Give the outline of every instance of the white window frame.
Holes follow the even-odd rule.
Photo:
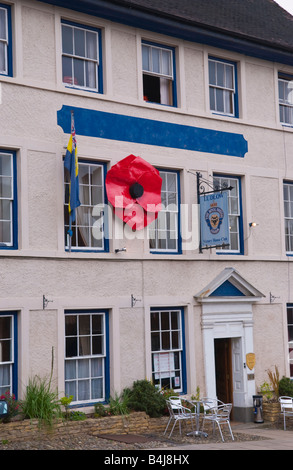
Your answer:
[[[213,109],[210,98],[210,110],[214,113],[221,114],[227,116],[236,117],[235,100],[237,92],[236,87],[236,64],[231,62],[211,57],[208,58],[209,74],[209,97],[213,92],[215,105]],[[224,82],[226,82],[226,72],[228,67],[233,69],[232,77],[233,79],[233,85],[234,86],[230,87],[224,83],[224,85],[219,85],[217,78],[217,68],[220,63],[224,68]],[[211,83],[210,70],[210,63],[215,63],[216,83]],[[223,101],[224,110],[218,109],[217,102],[217,92],[220,92],[222,97]],[[225,96],[228,95],[231,102],[232,108],[232,113],[227,108],[227,104]]]
[[[293,78],[287,78],[281,74],[279,74],[278,81],[279,106],[279,115],[281,124],[293,126]],[[284,87],[283,92],[287,95],[280,96],[281,92],[280,87],[281,89],[281,83]],[[287,112],[288,111],[289,117],[286,121],[286,116]],[[291,89],[291,91],[288,90]]]
[[[179,186],[178,182],[179,176],[177,172],[165,170],[159,170],[160,175],[163,179],[161,194],[162,200],[162,208],[158,215],[157,219],[150,224],[148,233],[151,252],[178,253],[179,251]],[[168,187],[168,175],[174,177],[175,181],[175,190],[171,191]],[[175,202],[172,202],[170,194],[175,194],[176,198]],[[170,247],[171,240],[175,240],[175,247]],[[167,246],[162,248],[161,243],[165,243]],[[169,232],[170,238],[166,237]],[[166,183],[166,188],[164,185],[164,179]],[[164,240],[166,242],[160,242]]]
[[[66,22],[61,22],[61,27],[63,32],[63,28],[72,28],[72,47],[73,51],[72,53],[64,52],[63,39],[62,42],[62,80],[64,85],[68,87],[77,88],[86,90],[100,92],[99,73],[100,60],[99,53],[99,31],[85,26],[73,24]],[[96,59],[76,54],[75,46],[74,33],[75,30],[79,30],[85,32],[85,52],[86,50],[86,36],[87,32],[91,33],[96,35],[96,47],[97,55]],[[76,83],[75,84],[74,62],[78,60],[79,61],[83,61],[83,65],[84,73],[83,72],[84,85]],[[86,68],[87,64],[94,64],[95,76],[95,86],[93,87],[86,85],[87,76],[86,72]],[[71,81],[64,81],[63,64],[63,58],[67,58],[71,60]]]
[[[228,199],[229,228],[230,232],[230,248],[220,248],[219,253],[225,252],[239,254],[241,251],[241,243],[240,222],[241,216],[240,186],[240,182],[239,178],[231,176],[218,175],[214,175],[214,189],[217,189],[218,187],[228,187],[232,186],[233,189],[231,191],[227,191]],[[231,235],[235,234],[237,238],[237,248],[233,248],[231,244]],[[219,180],[219,185],[216,184],[215,185],[215,180]],[[236,204],[237,205],[233,204],[233,200],[236,200]],[[236,183],[236,189],[234,188]],[[236,227],[236,229],[233,228]]]
[[[183,392],[184,384],[183,357],[183,336],[182,331],[183,327],[182,322],[182,310],[177,308],[159,309],[152,308],[151,311],[150,324],[151,340],[152,372],[152,380],[155,386],[159,388],[173,389],[177,392]],[[152,329],[152,315],[158,314],[159,324],[158,329]],[[165,329],[162,325],[162,314],[169,316],[169,329]],[[172,347],[172,333],[176,332],[178,335],[178,347]],[[172,321],[171,319],[172,313],[177,313],[177,318],[178,328],[172,328]],[[168,349],[164,349],[163,341],[164,343],[163,335],[168,335],[170,347]],[[152,338],[155,334],[159,339],[159,347],[154,349]],[[178,354],[178,367],[175,366],[175,354]],[[179,377],[179,384],[176,385],[176,377]],[[180,374],[175,377],[175,373]]]
[[[81,251],[106,251],[107,247],[106,244],[104,226],[104,212],[103,207],[105,207],[105,165],[102,163],[92,161],[92,162],[80,160],[78,163],[79,167],[79,193],[81,205],[76,210],[76,219],[72,226],[73,236],[71,242],[71,249]],[[68,232],[69,226],[68,205],[69,181],[64,180],[64,213],[65,245],[65,249],[69,249],[69,237]],[[102,184],[96,184],[96,185],[83,183],[81,170],[86,167],[90,168],[88,174],[90,178],[91,173],[90,169],[99,168],[101,169],[101,180]],[[87,245],[78,244],[79,238],[82,238],[82,228],[89,229],[88,234],[89,238],[89,244]],[[92,188],[99,189],[102,197],[101,201],[92,201]],[[83,199],[83,189],[85,189],[88,188],[88,204]],[[90,243],[94,239],[98,240],[99,246]],[[88,222],[86,225],[84,221],[87,215]],[[93,210],[96,207],[100,207],[98,211]]]
[[[0,338],[0,372],[2,367],[9,367],[9,383],[7,384],[0,385],[0,396],[6,392],[8,390],[12,395],[13,381],[13,377],[14,355],[14,316],[12,315],[6,314],[4,315],[0,314],[0,323],[2,318],[9,318],[10,320],[10,337],[8,338]],[[4,341],[10,341],[10,360],[6,361],[2,361],[2,342]]]
[[[0,36],[0,45],[3,45],[4,59],[4,67],[2,71],[0,68],[0,74],[7,75],[8,75],[8,55],[9,35],[9,30],[8,17],[8,13],[7,8],[0,7],[0,10],[5,12],[5,25],[6,33],[5,37],[1,38]]]
[[[14,156],[11,152],[0,151],[0,157],[10,157],[10,175],[2,175],[0,169],[0,181],[6,179],[10,179],[10,188],[11,192],[10,196],[2,196],[0,191],[0,203],[5,201],[9,201],[9,205],[10,219],[1,219],[1,212],[0,215],[0,228],[3,222],[4,223],[10,222],[10,241],[2,241],[0,233],[0,247],[2,248],[9,247],[13,247],[14,243],[13,231],[14,229],[14,216],[13,212],[14,198],[14,166],[13,162],[14,160]],[[2,186],[0,183],[0,187]]]
[[[174,59],[174,52],[172,48],[169,48],[159,45],[150,44],[146,42],[142,42],[142,69],[143,75],[149,75],[154,76],[160,78],[160,94],[161,96],[159,104],[167,105],[172,106],[176,106],[176,99],[174,89],[174,84],[175,80],[173,63]],[[159,70],[154,70],[152,57],[155,50],[159,55],[159,61],[158,66]],[[163,58],[162,60],[163,53],[167,53],[169,57],[168,64],[168,72],[164,72]],[[148,68],[144,66],[144,62],[143,57],[144,55],[143,50],[148,50]],[[143,98],[147,101],[151,101],[145,97]]]
[[[287,253],[293,253],[293,183],[287,182],[283,183],[284,210],[284,214],[285,236],[285,245]],[[286,192],[287,194],[288,197],[286,197]]]
[[[104,401],[106,397],[106,377],[105,373],[106,367],[105,363],[107,351],[106,348],[106,313],[102,311],[98,312],[90,311],[77,312],[79,311],[71,311],[65,312],[65,395],[68,396],[73,395],[72,405]],[[70,316],[76,317],[77,331],[77,335],[66,335],[66,317]],[[92,320],[93,316],[102,316],[102,334],[93,334],[92,327]],[[81,334],[80,329],[80,318],[83,316],[89,316],[91,320],[90,323],[90,330],[88,334]],[[93,396],[92,389],[92,380],[102,380],[102,396],[99,397]],[[92,349],[93,348],[92,339],[96,336],[102,337],[102,352],[99,354],[93,354]],[[67,349],[66,342],[71,339],[76,339],[77,354],[74,356],[67,356]],[[86,382],[88,385],[88,399],[80,399],[82,391],[79,394],[79,386],[82,382]],[[93,376],[93,363],[96,359],[101,360],[101,375]],[[82,361],[88,361],[89,374],[86,376],[80,376],[79,371],[81,371],[80,365]],[[68,363],[72,363],[75,370],[75,377],[67,377],[66,366]],[[82,354],[82,340],[87,341],[88,338],[90,346],[90,354]],[[73,390],[74,386],[75,388],[75,396]]]

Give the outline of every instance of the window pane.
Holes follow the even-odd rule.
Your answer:
[[[163,50],[162,51],[162,74],[171,76],[172,75],[171,62],[171,51]]]
[[[159,312],[151,312],[151,329],[152,331],[159,330]]]
[[[152,48],[152,72],[155,73],[160,73],[160,50],[157,48]]]
[[[75,84],[82,86],[85,86],[84,73],[84,61],[78,59],[74,59],[73,61],[74,73],[74,78]]]
[[[225,67],[223,63],[217,62],[216,65],[216,77],[217,85],[223,87],[224,87],[225,83],[224,76],[225,71]]]
[[[94,379],[96,380],[92,380],[92,398],[95,399],[103,398],[103,380],[101,379]]]
[[[96,60],[98,59],[97,40],[97,33],[96,33],[88,31],[86,33],[86,57],[92,59]]]
[[[63,52],[69,54],[73,54],[73,31],[72,27],[62,25],[62,48]]]
[[[76,361],[74,360],[70,361],[65,361],[65,379],[67,380],[71,379],[75,379],[76,377]]]
[[[229,65],[226,65],[225,70],[226,74],[225,79],[226,77],[226,81],[225,86],[228,88],[232,89],[234,88],[234,84],[233,75],[234,70],[233,66]]]
[[[4,154],[0,155],[0,175],[3,176],[12,176],[12,157],[11,155],[7,155]]]
[[[142,45],[142,66],[143,70],[148,71],[150,70],[150,66],[149,57],[150,48],[148,46],[144,45]]]
[[[11,317],[0,317],[0,340],[7,339],[11,338]]]
[[[88,380],[82,380],[78,381],[78,400],[81,401],[89,400],[90,398],[90,387],[89,389],[90,381]]]
[[[8,35],[7,37],[7,11],[4,9],[0,8],[0,39],[7,39]]]
[[[65,350],[66,356],[67,358],[71,357],[75,357],[78,355],[77,346],[77,338],[75,337],[68,337],[70,338],[66,338],[66,352]]]
[[[0,72],[3,73],[7,73],[7,68],[6,51],[6,47],[7,47],[5,43],[0,42]]]
[[[68,336],[76,336],[77,334],[77,318],[75,315],[73,316],[66,315],[65,318],[65,335]]]
[[[103,332],[103,319],[102,315],[93,315],[92,320],[92,333],[95,334],[102,334]]]
[[[4,176],[0,177],[0,197],[5,198],[12,198],[12,179],[11,177],[7,177]]]
[[[1,221],[0,222],[0,242],[7,244],[11,244],[12,243],[11,234],[11,222]]]
[[[88,378],[90,374],[90,368],[89,370],[90,364],[88,359],[84,360],[79,360],[77,361],[78,367],[78,378]]]
[[[161,349],[160,346],[160,334],[158,333],[152,333],[151,336],[151,350],[153,351],[157,351]]]
[[[73,79],[72,63],[72,59],[68,57],[63,57],[62,60],[62,68],[63,82],[68,84],[71,85],[77,85],[77,81],[76,83]]]
[[[103,347],[103,337],[101,336],[94,336],[92,339],[92,354],[96,355],[100,355],[104,354]]]
[[[92,62],[87,62],[85,63],[86,77],[86,87],[95,89],[96,87],[97,89],[97,82],[96,67],[96,63]]]
[[[80,337],[79,340],[79,356],[87,356],[91,354],[91,350],[90,339],[89,337]]]
[[[11,202],[8,200],[2,200],[0,198],[0,220],[12,221],[11,220]]]
[[[81,29],[74,28],[74,51],[75,55],[82,56],[80,57],[85,57],[85,31]]]
[[[212,85],[216,85],[216,66],[215,62],[210,60],[209,63],[209,83]]]
[[[80,315],[79,318],[79,334],[82,335],[89,335],[90,333],[90,316],[88,315]]]
[[[222,89],[217,89],[215,90],[216,96],[216,111],[220,112],[224,112],[224,93]]]
[[[168,332],[163,332],[161,336],[162,338],[162,350],[167,350],[171,349],[170,338],[170,333]]]

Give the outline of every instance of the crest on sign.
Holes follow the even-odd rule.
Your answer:
[[[246,362],[247,366],[251,371],[254,368],[256,360],[255,359],[255,353],[249,353],[247,354],[246,355]]]

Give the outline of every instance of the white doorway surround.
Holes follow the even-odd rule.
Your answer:
[[[194,296],[198,302],[202,304],[202,316],[201,320],[203,340],[206,384],[206,393],[208,397],[217,397],[215,354],[215,339],[230,339],[231,349],[231,371],[232,375],[231,392],[235,420],[251,421],[252,415],[253,396],[255,392],[254,368],[248,369],[246,362],[246,354],[254,352],[253,333],[253,304],[265,296],[249,283],[233,268],[226,268],[207,286]]]

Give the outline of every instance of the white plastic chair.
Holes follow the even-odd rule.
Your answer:
[[[224,443],[224,439],[221,427],[222,424],[227,424],[229,429],[232,440],[234,440],[234,438],[230,424],[230,416],[232,408],[232,404],[221,404],[221,402],[215,406],[211,406],[212,402],[213,401],[209,401],[207,405],[204,405],[204,413],[202,425],[202,430],[204,429],[204,425],[205,421],[209,421],[213,423],[213,430],[215,433],[215,423],[218,426],[222,440]],[[220,401],[214,400],[218,403]]]
[[[180,433],[181,435],[181,421],[190,420],[191,422],[192,430],[193,432],[193,421],[194,417],[193,414],[190,409],[183,406],[180,397],[170,397],[167,401],[167,405],[169,412],[170,417],[164,432],[165,435],[172,420],[174,420],[174,422],[173,426],[169,435],[169,439],[170,438],[173,432],[175,426],[177,422],[179,423],[179,427]]]
[[[293,416],[293,398],[291,397],[285,396],[281,396],[280,398],[279,396],[279,401],[281,408],[281,414],[283,414],[284,424],[284,430],[286,430],[286,417],[288,417]]]

